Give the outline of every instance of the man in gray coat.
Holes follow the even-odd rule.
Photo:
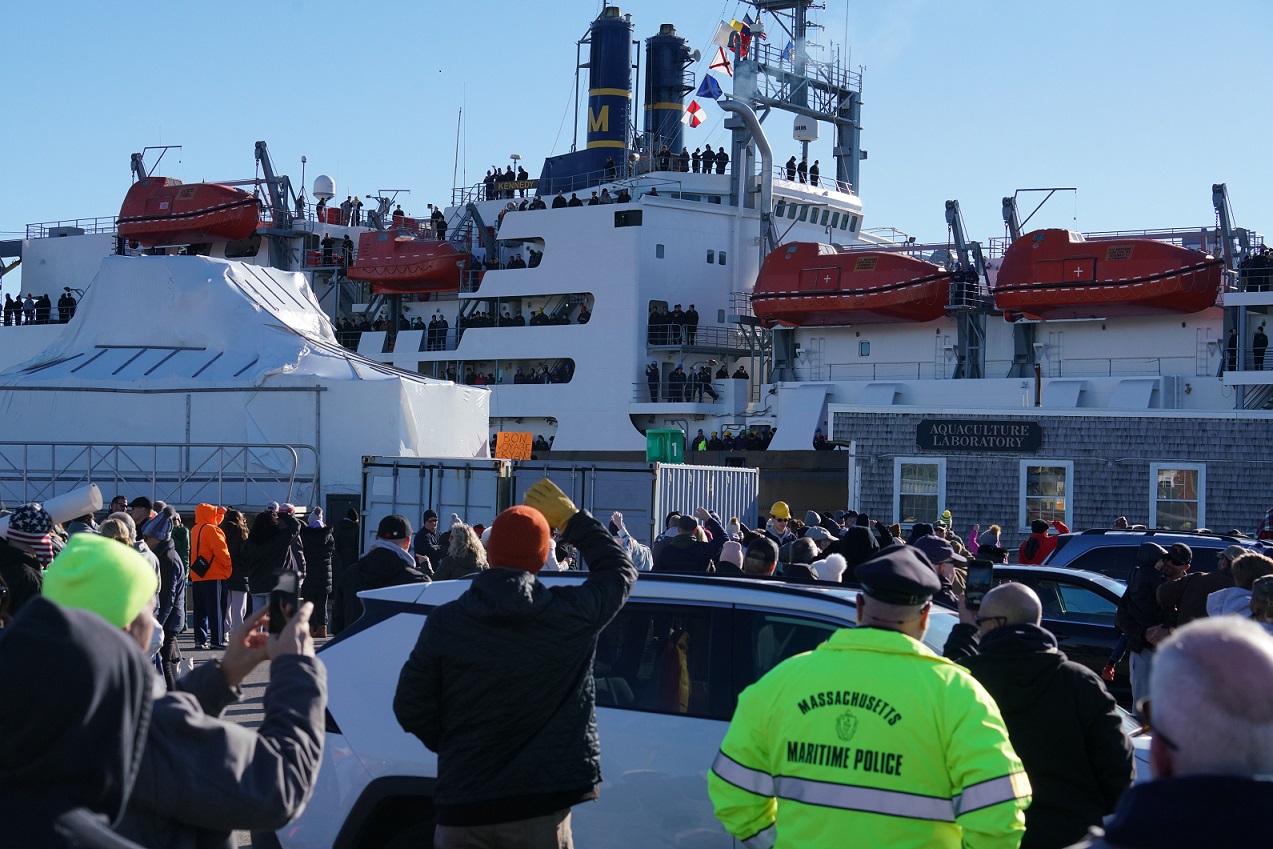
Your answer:
[[[176,690],[165,693],[163,681],[154,676],[151,718],[136,783],[118,832],[142,845],[170,849],[234,849],[233,830],[276,830],[300,815],[313,789],[322,755],[326,698],[326,668],[315,656],[309,629],[310,603],[305,603],[277,636],[258,632],[268,621],[268,608],[262,609],[231,634],[229,646],[220,661],[202,664],[178,681]],[[101,536],[83,534],[73,537],[51,565],[45,579],[45,596],[61,606],[90,610],[128,633],[144,654],[156,654],[162,634],[154,618],[156,578],[150,565],[128,546]],[[241,696],[238,686],[258,664],[270,661],[270,683],[265,696],[264,720],[257,730],[219,719],[220,713]]]

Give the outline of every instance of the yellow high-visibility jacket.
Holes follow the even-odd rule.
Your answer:
[[[1024,810],[1030,803],[1030,786],[994,701],[966,669],[940,657],[907,635],[887,630],[860,628],[840,630],[818,649],[786,660],[744,691],[707,780],[717,818],[750,849],[887,846],[891,849],[1017,849],[1024,834]]]

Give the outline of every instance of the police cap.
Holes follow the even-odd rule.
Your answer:
[[[867,596],[884,603],[899,605],[919,605],[929,600],[941,587],[940,581],[925,557],[914,546],[902,545],[892,545],[881,550],[879,554],[863,562],[856,568],[855,576]]]

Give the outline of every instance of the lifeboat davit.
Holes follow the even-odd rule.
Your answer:
[[[832,326],[852,324],[927,322],[943,317],[949,298],[949,287],[953,274],[936,264],[901,253],[863,250],[843,250],[821,243],[791,243],[771,252],[762,265],[752,297],[754,313],[764,326]]]
[[[256,197],[242,189],[213,183],[183,184],[179,179],[151,176],[139,180],[131,186],[124,199],[117,223],[118,236],[148,247],[244,239],[255,232],[260,223],[259,203]]]
[[[995,304],[1011,320],[1022,315],[1037,319],[1062,319],[1200,312],[1216,303],[1222,280],[1222,260],[1199,251],[1146,237],[1087,240],[1080,234],[1060,228],[1034,231],[1014,241],[1002,257],[993,292]]]
[[[449,241],[424,238],[405,229],[365,232],[360,235],[356,259],[346,272],[351,280],[371,283],[374,294],[406,294],[459,291],[463,270],[460,264],[470,261],[471,255],[458,249]]]

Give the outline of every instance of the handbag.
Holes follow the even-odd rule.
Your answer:
[[[204,577],[210,569],[212,564],[201,553],[190,565],[191,572],[200,578]],[[196,551],[199,547],[199,536],[196,534],[195,547]],[[204,525],[200,525],[199,530],[201,531]]]

